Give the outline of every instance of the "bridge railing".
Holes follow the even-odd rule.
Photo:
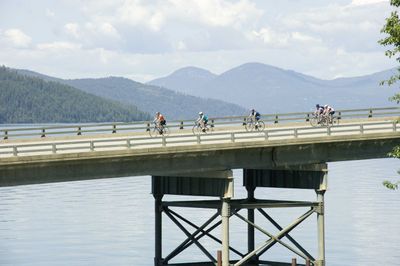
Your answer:
[[[152,138],[140,136],[135,136],[107,139],[81,140],[73,139],[69,141],[50,141],[34,143],[25,143],[0,145],[0,157],[6,157],[30,155],[57,154],[75,152],[89,152],[127,149],[156,148],[191,145],[216,144],[246,142],[254,142],[261,141],[266,142],[275,140],[282,141],[290,139],[325,137],[334,136],[363,135],[373,133],[383,133],[398,132],[400,128],[398,121],[382,121],[378,122],[370,122],[348,123],[331,127],[310,128],[302,126],[282,128],[269,128],[263,131],[251,132],[244,131],[218,132],[213,132],[212,134],[194,135],[190,133]]]
[[[56,136],[68,136],[100,134],[142,132],[149,131],[153,126],[150,121],[142,121],[138,122],[126,122],[86,124],[75,124],[35,127],[9,128],[0,129],[0,139],[21,138]],[[386,108],[375,108],[348,110],[338,110],[335,115],[340,119],[372,118],[379,117],[400,116],[400,107],[388,107]],[[260,118],[267,124],[274,124],[290,122],[307,122],[312,116],[313,112],[301,112],[297,113],[269,114],[263,114]],[[231,116],[229,117],[215,117],[209,119],[209,125],[212,127],[243,126],[247,116]],[[173,130],[178,130],[191,129],[194,124],[194,120],[177,120],[173,121],[168,121],[168,127]]]

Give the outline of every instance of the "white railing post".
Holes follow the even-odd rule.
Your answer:
[[[392,126],[393,131],[396,132],[397,128],[397,121],[393,121]]]
[[[330,136],[331,134],[331,128],[329,125],[327,128],[327,135]]]
[[[92,141],[90,141],[90,151],[94,151],[94,142]]]
[[[294,138],[297,138],[298,136],[298,130],[296,127],[294,130]]]
[[[363,134],[364,134],[364,126],[362,123],[360,126],[360,133]]]
[[[163,134],[162,139],[162,146],[165,147],[166,145],[166,138]]]
[[[56,148],[56,144],[54,142],[52,145],[52,153],[55,154],[57,150]]]
[[[127,148],[130,149],[131,147],[131,140],[129,139],[127,139]]]
[[[13,156],[17,156],[18,155],[18,151],[16,146],[13,146]]]
[[[197,144],[201,144],[201,140],[200,135],[196,135],[197,137]]]
[[[265,140],[268,140],[269,139],[269,135],[268,131],[264,131],[265,136]]]
[[[235,142],[235,138],[234,133],[231,133],[230,136],[231,142]]]

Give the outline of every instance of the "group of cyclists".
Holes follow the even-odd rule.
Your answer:
[[[316,104],[316,109],[314,113],[318,120],[318,124],[325,117],[328,121],[332,121],[332,118],[335,113],[334,108],[328,105],[324,105]],[[164,115],[159,112],[156,112],[153,122],[158,130],[159,134],[163,134],[166,124],[166,120]],[[195,125],[199,127],[202,132],[206,132],[208,129],[208,116],[203,113],[199,111],[197,120],[195,121]],[[257,111],[255,109],[251,109],[249,114],[246,120],[252,123],[257,127],[260,122],[261,114]]]
[[[324,118],[326,118],[330,123],[332,120],[332,118],[335,113],[335,112],[334,108],[328,105],[325,105],[323,106],[319,104],[316,104],[316,109],[314,113],[314,114],[318,119],[318,124]]]
[[[156,126],[159,132],[159,134],[163,134],[165,125],[166,125],[166,121],[165,116],[160,113],[161,112],[156,112],[153,122]],[[203,113],[204,112],[199,112],[197,120],[195,122],[196,125],[198,125],[201,131],[206,132],[208,129],[208,116]]]

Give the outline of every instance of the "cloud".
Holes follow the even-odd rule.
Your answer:
[[[53,52],[59,52],[67,50],[76,50],[81,48],[81,45],[76,43],[66,42],[52,42],[48,43],[41,43],[36,46],[38,50]]]
[[[7,42],[15,47],[20,48],[28,48],[31,43],[31,37],[26,34],[21,30],[15,28],[4,31],[3,35],[6,41]]]
[[[102,22],[100,23],[95,24],[93,23],[86,23],[85,25],[85,29],[90,33],[88,34],[102,35],[108,38],[112,38],[119,39],[120,37],[120,35],[116,29],[113,25],[107,22]]]
[[[145,26],[150,29],[154,31],[159,31],[163,25],[164,19],[164,14],[155,7],[157,6],[148,5],[144,5],[138,0],[127,0],[121,5],[116,9],[115,20],[121,23],[126,23],[132,26]]]
[[[246,0],[242,0],[234,2],[221,0],[204,0],[200,1],[174,0],[168,0],[170,7],[167,9],[172,11],[166,13],[182,20],[193,21],[213,27],[230,27],[241,28],[247,25],[252,24],[262,16],[263,11],[257,8],[254,3]]]
[[[51,10],[48,8],[46,8],[45,13],[46,16],[50,18],[54,18],[55,17],[55,13]]]
[[[75,38],[79,38],[80,34],[80,26],[76,23],[68,23],[64,25],[64,28],[67,33]]]
[[[374,4],[385,2],[389,3],[389,0],[352,0],[351,4],[350,5],[354,6],[358,6]]]
[[[296,31],[294,32],[275,31],[268,27],[264,27],[257,31],[253,31],[253,36],[257,39],[263,40],[261,41],[270,47],[279,48],[288,48],[293,45],[296,46],[300,44],[305,44],[309,45],[322,43],[321,39],[308,35],[308,34]]]
[[[200,1],[176,0],[156,0],[152,1],[130,0],[116,0],[113,5],[106,1],[88,1],[84,2],[82,8],[86,17],[85,23],[80,23],[80,37],[84,36],[85,44],[97,45],[101,48],[105,40],[98,39],[100,34],[108,33],[117,40],[112,47],[132,52],[151,52],[156,50],[147,48],[147,46],[160,48],[159,52],[169,52],[172,48],[177,51],[190,50],[194,51],[215,49],[216,50],[238,48],[240,39],[246,44],[246,37],[254,28],[264,12],[249,0],[239,0],[234,2],[225,0],[204,0]],[[77,37],[78,33],[76,27],[71,27],[69,35]],[[143,44],[144,39],[149,44],[139,49],[136,43]],[[176,43],[180,39],[181,45]]]

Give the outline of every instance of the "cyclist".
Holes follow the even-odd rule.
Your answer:
[[[196,121],[197,124],[198,122],[201,126],[203,132],[205,132],[207,128],[208,119],[207,114],[206,116],[203,112],[199,112],[199,117]]]
[[[323,115],[327,117],[331,123],[332,119],[332,118],[335,113],[335,112],[334,108],[330,107],[332,106],[326,105],[325,104],[324,109]]]
[[[159,130],[159,133],[162,134],[165,124],[166,126],[166,121],[164,116],[159,112],[156,112],[153,122],[153,124],[154,122]]]
[[[316,110],[314,111],[314,115],[316,116],[318,120],[318,125],[321,121],[321,117],[323,116],[324,112],[324,107],[322,105],[318,104],[316,104]]]
[[[316,109],[314,113],[315,115],[319,116],[323,114],[324,112],[324,106],[320,105],[321,104],[316,104]]]
[[[248,116],[250,120],[255,122],[255,125],[258,125],[258,121],[260,120],[260,116],[261,116],[259,112],[258,113],[255,109],[251,109],[250,115]]]

